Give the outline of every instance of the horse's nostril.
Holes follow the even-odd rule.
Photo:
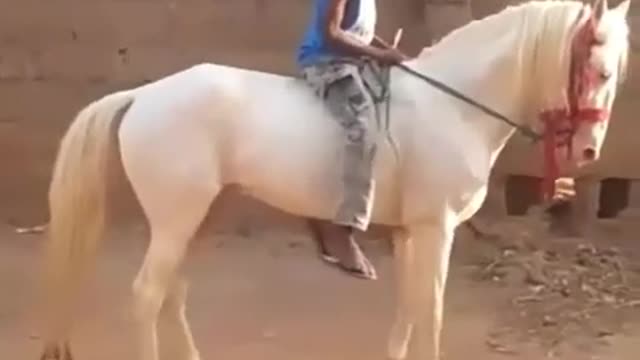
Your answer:
[[[583,158],[586,160],[591,161],[595,160],[596,156],[596,150],[593,148],[588,148],[583,151]]]

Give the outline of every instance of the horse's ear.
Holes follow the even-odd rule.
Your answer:
[[[608,10],[608,1],[606,0],[596,0],[592,2],[593,13],[593,17],[596,22],[600,21],[605,12]]]
[[[627,18],[630,6],[630,0],[624,0],[615,7],[616,8],[611,9],[611,11],[615,12],[623,18]]]

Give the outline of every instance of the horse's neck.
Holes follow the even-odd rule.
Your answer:
[[[518,24],[519,17],[512,16],[509,20],[504,13],[502,18],[488,19],[486,25],[478,22],[453,35],[455,39],[446,39],[407,64],[422,73],[430,75],[484,105],[507,116],[513,121],[520,124],[524,121],[524,100],[527,90],[527,70],[531,64],[526,58],[527,49],[522,48],[532,45],[522,43],[522,26]],[[468,105],[461,100],[457,100],[463,117],[449,119],[423,119],[423,121],[463,121],[468,128],[486,144],[494,160],[514,132],[514,128],[472,106]],[[416,103],[420,103],[420,97],[431,92],[412,91],[416,98]],[[403,81],[407,84],[421,81],[405,74]],[[456,136],[456,134],[444,134],[444,136]],[[409,88],[416,89],[415,85]],[[425,113],[428,118],[428,109]]]

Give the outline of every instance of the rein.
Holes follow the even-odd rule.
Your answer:
[[[447,85],[431,77],[414,70],[404,64],[397,64],[396,66],[408,73],[424,81],[438,89],[477,108],[499,120],[504,122],[514,128],[522,134],[535,142],[543,139],[543,135],[539,134],[530,128],[531,127],[521,125],[511,120],[504,115],[478,102]]]

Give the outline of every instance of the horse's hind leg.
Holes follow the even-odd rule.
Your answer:
[[[197,121],[184,121],[177,116],[177,110],[168,106],[167,111],[153,110],[158,105],[138,102],[139,106],[131,108],[119,131],[121,161],[126,175],[147,219],[151,237],[143,263],[133,285],[133,313],[138,343],[138,353],[135,360],[158,360],[159,353],[157,328],[158,318],[168,296],[170,299],[166,309],[177,314],[181,343],[186,344],[184,358],[175,360],[194,360],[199,358],[183,315],[184,297],[179,271],[189,244],[207,213],[214,199],[222,189],[215,145],[209,133],[203,130]],[[152,114],[158,117],[149,118]]]
[[[181,286],[178,271],[186,253],[189,242],[196,232],[215,197],[221,189],[218,176],[218,170],[211,158],[211,154],[200,150],[205,147],[195,141],[176,143],[177,139],[172,139],[174,144],[169,147],[159,136],[156,143],[149,141],[142,144],[135,142],[138,138],[122,136],[121,145],[122,161],[127,176],[147,218],[150,230],[151,238],[142,266],[133,284],[134,305],[133,312],[137,329],[137,336],[140,342],[138,360],[158,360],[158,344],[157,327],[158,317],[168,295],[171,299],[167,309],[174,311],[174,318],[179,318],[178,327],[183,344],[188,344],[184,360],[199,359],[182,313],[183,304],[181,299],[184,295]]]
[[[188,289],[187,279],[181,278],[172,283],[162,308],[160,317],[164,320],[164,328],[165,332],[161,332],[161,344],[168,343],[171,353],[163,354],[162,358],[169,359],[185,359],[194,360],[199,359],[199,354],[194,342],[192,334],[186,316],[186,301]]]
[[[165,299],[168,295],[167,310],[177,320],[180,342],[184,345],[183,351],[187,352],[184,356],[183,360],[195,360],[199,358],[190,334],[184,313],[184,299],[186,295],[186,289],[178,273],[179,268],[186,253],[188,243],[198,228],[217,192],[209,186],[202,187],[179,180],[166,192],[158,192],[152,202],[140,200],[149,220],[151,231],[151,240],[141,269],[134,282],[134,315],[137,323],[140,342],[140,360],[158,360],[157,322],[159,313],[165,303]]]

